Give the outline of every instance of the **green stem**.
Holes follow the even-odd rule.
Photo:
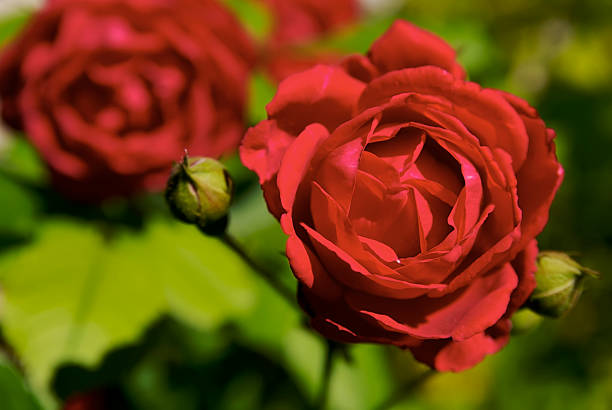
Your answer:
[[[325,408],[328,399],[330,387],[332,369],[333,365],[333,360],[338,347],[336,343],[327,339],[326,338],[327,344],[326,355],[322,375],[320,388],[316,403],[316,409],[321,410]]]
[[[0,331],[0,352],[2,352],[7,360],[11,363],[15,370],[23,376],[25,375],[25,370],[15,351],[14,351],[12,347],[5,338],[3,334]]]
[[[374,410],[386,410],[403,401],[411,395],[431,377],[437,373],[431,369],[426,371],[410,381],[403,385],[394,392],[384,401],[377,406]]]
[[[282,285],[273,272],[271,272],[263,267],[247,254],[237,241],[230,235],[227,232],[219,237],[254,270],[292,306],[295,306],[295,297],[289,289]]]

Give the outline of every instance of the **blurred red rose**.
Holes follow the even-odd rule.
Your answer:
[[[105,387],[83,392],[78,392],[67,398],[63,406],[63,410],[115,410],[133,408],[129,404],[123,392],[118,387]]]
[[[367,56],[350,56],[339,66],[319,66],[285,79],[267,110],[270,118],[248,131],[241,147],[241,160],[259,175],[270,211],[278,217],[288,238],[287,255],[299,283],[300,302],[311,318],[311,325],[328,338],[343,342],[377,342],[409,348],[418,359],[437,369],[457,371],[469,368],[505,345],[509,336],[511,314],[525,302],[535,285],[534,275],[537,246],[534,238],[546,225],[549,208],[564,173],[555,156],[554,134],[527,103],[517,97],[468,82],[453,50],[442,40],[406,22],[398,21],[372,47]]]
[[[277,81],[284,79],[289,75],[311,67],[318,63],[337,63],[343,56],[330,51],[314,50],[308,47],[309,43],[333,32],[357,20],[359,12],[359,5],[357,0],[340,0],[336,1],[320,0],[261,0],[271,11],[273,23],[272,31],[264,49],[264,64],[271,77]]]
[[[273,20],[273,31],[271,35],[270,42],[277,45],[292,44],[297,44],[309,41],[335,30],[354,21],[358,14],[358,0],[338,0],[334,1],[324,0],[260,0],[272,10]]]
[[[220,4],[211,0],[51,0],[33,18],[17,40],[8,47],[0,58],[0,93],[3,117],[7,123],[25,132],[47,163],[58,189],[78,200],[95,201],[116,195],[125,195],[140,191],[162,188],[173,160],[178,159],[185,148],[192,154],[216,157],[236,148],[242,133],[247,77],[255,56],[251,42],[236,19]]]
[[[73,396],[68,399],[64,405],[63,410],[104,410],[108,408],[105,405],[104,395],[100,393],[88,393],[86,394],[80,394]]]

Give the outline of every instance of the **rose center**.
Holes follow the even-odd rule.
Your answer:
[[[354,228],[363,241],[375,240],[391,247],[400,258],[410,257],[430,250],[442,242],[453,229],[448,223],[448,218],[460,192],[464,185],[460,166],[454,158],[430,137],[420,130],[405,127],[391,138],[368,144],[361,158],[349,215]]]

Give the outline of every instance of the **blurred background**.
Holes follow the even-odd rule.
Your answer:
[[[218,241],[203,236],[193,227],[171,222],[161,195],[143,195],[129,201],[114,200],[92,208],[59,200],[45,190],[47,175],[35,148],[5,128],[0,137],[0,169],[11,171],[0,175],[0,317],[2,353],[0,357],[0,410],[53,409],[201,409],[312,409],[320,387],[326,346],[322,338],[307,329],[303,313],[279,296]],[[363,52],[397,18],[404,18],[436,33],[454,46],[472,81],[518,94],[537,108],[547,125],[557,131],[557,151],[567,175],[552,207],[549,225],[539,238],[540,248],[571,252],[582,264],[602,272],[600,281],[590,280],[577,307],[561,320],[538,320],[526,314],[517,319],[517,331],[506,348],[467,372],[435,375],[409,396],[398,401],[392,409],[493,409],[506,410],[612,409],[612,259],[612,37],[612,2],[608,0],[515,0],[501,3],[484,0],[362,0],[359,20],[313,41],[309,47],[332,53]],[[424,369],[406,352],[381,346],[355,345],[333,363],[327,409],[373,410]],[[285,238],[275,220],[269,216],[254,174],[243,168],[235,155],[224,159],[238,186],[229,229],[256,260],[273,267],[286,287],[296,287],[283,253]],[[7,44],[26,23],[38,0],[0,0],[0,44]],[[274,93],[274,83],[260,70],[249,81],[248,124],[253,124],[265,117],[264,105]],[[271,17],[236,0],[225,3],[249,29],[260,36]],[[108,242],[100,233],[99,226],[112,226],[115,238]]]

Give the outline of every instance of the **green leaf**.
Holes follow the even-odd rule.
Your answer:
[[[20,31],[28,20],[30,16],[28,13],[19,13],[7,17],[3,17],[0,21],[0,46],[6,43]]]
[[[40,410],[41,406],[25,384],[21,377],[9,363],[2,357],[0,357],[0,397],[2,410]]]
[[[272,25],[272,18],[267,8],[263,5],[257,2],[241,0],[223,0],[223,3],[232,10],[238,19],[251,35],[257,39],[262,40],[266,38],[270,32]]]
[[[311,398],[313,402],[321,388],[322,382],[322,377],[327,346],[321,337],[309,330],[303,327],[295,327],[283,337],[286,367],[292,373],[298,384],[302,389],[307,397]]]
[[[36,228],[37,220],[38,205],[34,197],[31,192],[16,183],[5,177],[0,172],[0,203],[2,203],[2,212],[0,212],[0,244],[4,241],[9,241],[24,239],[30,236]]]
[[[32,235],[37,225],[38,212],[40,204],[35,192],[45,180],[45,173],[42,163],[33,148],[25,139],[17,137],[11,137],[1,134],[0,139],[1,146],[0,153],[0,201],[3,207],[0,217],[0,247],[26,239]]]
[[[330,388],[330,408],[336,409],[365,410],[374,408],[391,394],[394,389],[394,381],[389,368],[389,363],[385,348],[381,346],[361,344],[352,346],[349,352],[352,360],[349,364],[337,356],[332,374]]]
[[[17,135],[7,138],[6,144],[0,152],[0,169],[23,179],[28,182],[42,184],[47,181],[47,172],[43,162],[33,146],[21,135]]]
[[[367,20],[339,32],[319,42],[320,46],[326,49],[331,49],[341,51],[347,53],[366,53],[369,49],[372,43],[386,31],[391,25],[395,19],[394,17],[378,17],[378,18]]]
[[[364,410],[371,409],[390,395],[394,388],[394,382],[388,364],[385,348],[377,345],[356,345],[349,347],[350,364],[346,361],[341,352],[336,352],[333,358],[330,385],[329,408],[338,409]],[[327,346],[322,337],[314,332],[303,327],[295,327],[284,336],[284,358],[286,366],[306,396],[314,402],[321,389],[323,382],[322,378]]]
[[[69,361],[88,366],[96,365],[104,354],[114,347],[135,341],[153,320],[166,313],[171,314],[188,324],[203,329],[214,329],[228,319],[248,312],[254,302],[254,295],[249,276],[251,271],[244,262],[219,240],[204,236],[191,226],[154,220],[142,233],[120,231],[111,239],[106,238],[101,231],[93,227],[64,220],[45,222],[35,243],[14,254],[5,255],[0,262],[0,278],[5,298],[3,324],[6,337],[24,363],[34,387],[39,391],[44,392],[55,368],[61,363]]]
[[[262,72],[255,72],[251,78],[249,86],[249,94],[250,98],[249,105],[248,120],[250,124],[255,124],[266,119],[267,117],[266,106],[273,98],[276,92],[276,87]]]
[[[284,255],[286,236],[281,230],[278,222],[268,211],[260,188],[257,186],[244,194],[243,198],[233,206],[228,230],[230,234],[239,239],[244,249],[261,264],[276,269],[276,277],[290,286],[295,287],[296,281],[288,265],[287,259]],[[240,337],[249,345],[268,354],[280,357],[284,349],[283,341],[292,330],[300,326],[302,314],[296,300],[292,306],[267,284],[261,278],[258,282],[258,291],[259,297],[256,304],[249,314],[240,318],[239,322]]]

